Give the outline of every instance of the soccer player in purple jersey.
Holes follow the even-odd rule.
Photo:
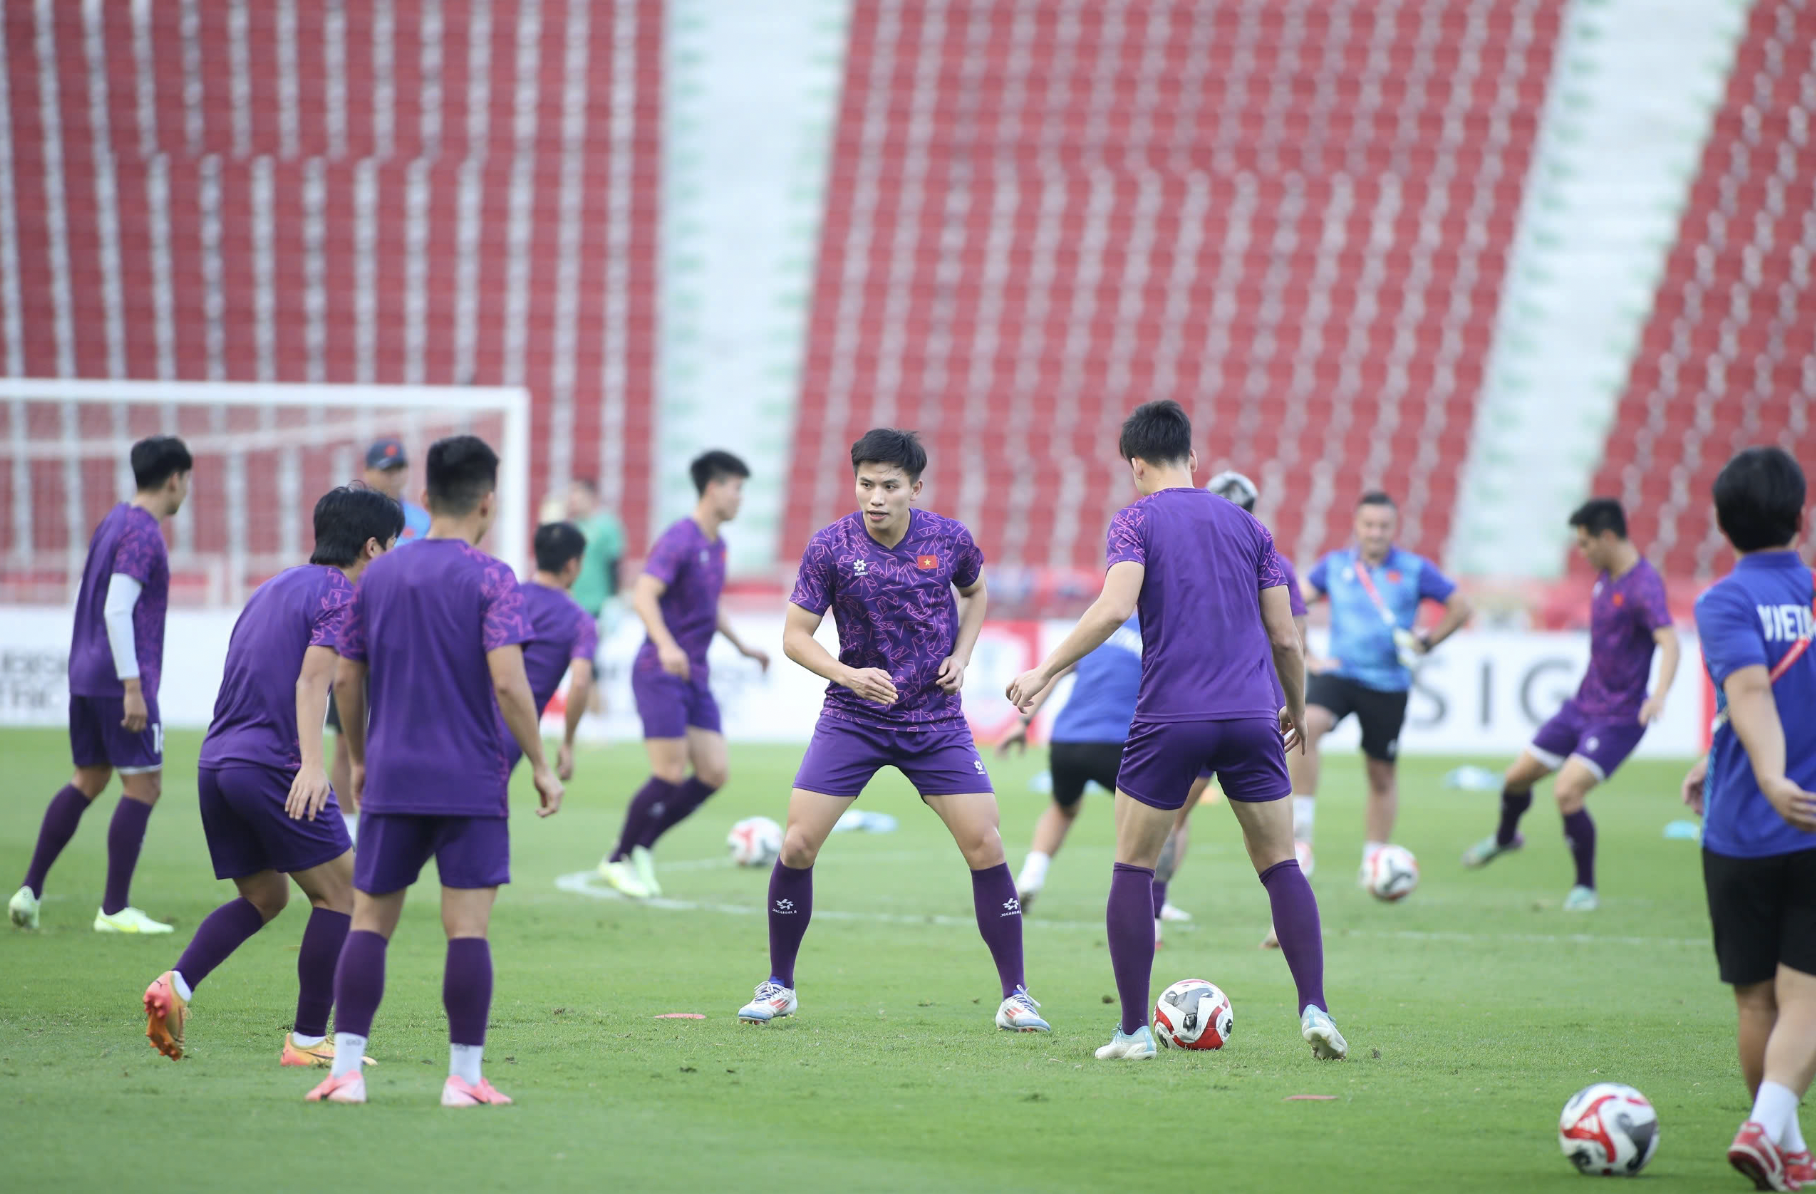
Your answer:
[[[364,798],[360,847],[355,858],[353,921],[334,974],[335,1054],[331,1074],[306,1097],[349,1104],[367,1101],[360,1061],[384,990],[387,943],[423,865],[435,857],[442,889],[441,918],[448,940],[443,989],[451,1039],[450,1072],[440,1099],[444,1107],[509,1103],[482,1076],[481,1063],[494,977],[486,929],[499,886],[509,881],[508,792],[511,740],[529,758],[543,817],[559,811],[563,786],[545,759],[522,645],[534,635],[519,583],[508,566],[476,549],[493,522],[498,457],[481,439],[463,434],[436,441],[427,454],[428,535],[407,550],[381,557],[364,574],[345,617],[335,688],[352,757],[352,785]]]
[[[69,660],[69,733],[75,775],[49,802],[22,886],[8,903],[11,922],[19,928],[37,929],[44,886],[51,867],[74,834],[85,810],[102,794],[116,770],[124,790],[107,832],[108,862],[103,901],[92,925],[98,933],[170,933],[172,926],[153,920],[129,903],[130,887],[150,813],[160,796],[163,734],[157,701],[169,591],[168,558],[159,523],[176,515],[189,492],[192,457],[180,438],[157,435],[137,442],[129,455],[137,489],[133,500],[112,507],[92,535],[76,604]]]
[[[600,874],[619,892],[636,899],[662,894],[654,872],[652,848],[661,836],[700,807],[727,779],[727,753],[719,709],[709,684],[708,649],[716,633],[724,635],[741,654],[768,669],[768,654],[741,641],[719,604],[725,577],[726,546],[720,530],[737,516],[749,467],[732,453],[715,450],[700,455],[689,465],[698,500],[693,514],[674,523],[658,538],[633,589],[633,604],[648,633],[633,665],[632,684],[652,773],[629,803],[616,847],[599,865]]]
[[[521,588],[532,635],[523,644],[524,666],[538,714],[548,706],[565,674],[572,673],[565,711],[564,736],[557,753],[556,774],[564,783],[573,777],[573,741],[591,695],[598,642],[597,622],[569,594],[580,571],[588,540],[572,522],[553,522],[537,527],[533,542],[535,573]],[[521,756],[508,738],[508,729],[500,729],[507,737],[507,752],[513,767]]]
[[[369,487],[339,487],[322,496],[314,509],[315,546],[309,564],[288,569],[258,587],[235,623],[211,724],[199,755],[198,778],[201,817],[217,879],[233,880],[240,895],[207,916],[175,966],[152,982],[144,994],[148,1040],[173,1061],[184,1054],[187,1010],[196,986],[285,907],[293,878],[312,904],[297,959],[298,997],[295,1018],[279,1057],[286,1066],[328,1066],[334,1051],[325,1038],[336,962],[348,931],[354,902],[352,844],[324,766],[323,727],[346,608],[364,567],[393,544],[405,525],[398,502]]]
[[[1532,803],[1531,788],[1555,771],[1554,794],[1575,866],[1575,882],[1562,903],[1564,911],[1589,912],[1599,907],[1595,876],[1596,830],[1584,803],[1589,792],[1616,772],[1663,710],[1680,661],[1680,649],[1662,578],[1628,538],[1624,510],[1615,498],[1593,498],[1571,514],[1568,525],[1574,529],[1578,548],[1598,573],[1591,599],[1591,659],[1575,696],[1544,724],[1504,776],[1499,828],[1464,852],[1463,865],[1475,869],[1525,844],[1517,826]],[[1648,694],[1654,648],[1661,654],[1658,682]]]
[[[1305,718],[1303,650],[1272,536],[1249,512],[1194,485],[1190,422],[1180,405],[1168,399],[1139,406],[1123,424],[1119,446],[1141,498],[1115,515],[1107,536],[1108,569],[1102,593],[1070,635],[1038,666],[1013,680],[1006,695],[1019,709],[1028,706],[1065,669],[1099,645],[1138,609],[1143,639],[1142,681],[1115,793],[1116,858],[1106,912],[1109,948],[1121,1005],[1121,1024],[1098,1059],[1146,1059],[1155,1056],[1150,1014],[1152,879],[1165,840],[1201,768],[1213,770],[1243,831],[1248,854],[1268,892],[1283,952],[1296,983],[1302,1036],[1318,1059],[1343,1058],[1348,1048],[1325,1007],[1321,929],[1316,899],[1294,856],[1286,750],[1298,747]]]
[[[994,1022],[1004,1031],[1049,1032],[1024,982],[1021,907],[1003,849],[993,788],[963,713],[959,695],[986,610],[983,555],[962,523],[911,506],[920,494],[927,455],[913,432],[873,428],[850,449],[859,510],[816,532],[804,553],[788,612],[783,648],[790,659],[829,681],[822,714],[793,785],[783,846],[769,885],[768,915],[771,973],[737,1015],[742,1022],[762,1024],[797,1012],[794,965],[812,910],[814,859],[838,820],[881,767],[895,766],[947,826],[971,871],[976,921],[998,969],[1002,998]],[[836,658],[813,637],[829,607],[835,614],[841,651]]]

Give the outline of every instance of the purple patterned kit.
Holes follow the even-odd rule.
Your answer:
[[[525,670],[538,714],[547,708],[572,662],[577,660],[592,661],[597,653],[597,624],[565,591],[533,582],[521,584],[525,615],[530,625],[530,635],[523,643]],[[500,730],[509,764],[513,768],[522,755],[500,716]]]

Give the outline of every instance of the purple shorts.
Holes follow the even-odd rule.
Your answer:
[[[72,759],[77,768],[110,765],[122,774],[147,773],[161,770],[163,736],[157,699],[151,695],[146,698],[148,717],[146,728],[135,734],[123,728],[124,696],[82,696],[72,694],[69,699],[68,720]]]
[[[1152,807],[1175,810],[1183,807],[1193,782],[1203,773],[1213,773],[1227,799],[1262,803],[1287,796],[1292,789],[1277,716],[1210,721],[1166,722],[1134,722],[1125,743],[1117,787],[1132,798]]]
[[[285,772],[248,764],[234,764],[217,768],[203,767],[197,773],[201,819],[217,879],[240,879],[268,870],[291,874],[330,862],[354,847],[334,796],[313,820],[292,820],[283,809],[293,778]]]
[[[910,730],[887,729],[822,715],[793,784],[794,788],[839,797],[857,797],[880,768],[892,765],[908,778],[922,797],[993,792],[993,788],[967,722]]]
[[[1580,757],[1601,782],[1613,774],[1638,745],[1646,730],[1635,715],[1618,719],[1609,719],[1585,714],[1572,698],[1538,730],[1527,749],[1529,753],[1554,770],[1560,768],[1568,757]]]
[[[355,888],[370,895],[381,895],[411,887],[431,856],[437,861],[441,887],[463,889],[498,887],[510,881],[508,821],[504,818],[388,813],[368,813],[361,816],[359,846],[355,856]]]
[[[631,678],[632,689],[646,739],[683,739],[689,726],[717,733],[722,731],[720,711],[707,680],[696,678],[683,680],[658,669],[652,670],[634,669]]]

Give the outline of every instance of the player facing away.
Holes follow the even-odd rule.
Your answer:
[[[788,658],[829,682],[821,715],[792,788],[782,849],[767,892],[771,973],[737,1015],[742,1022],[759,1024],[796,1013],[795,961],[812,912],[814,860],[834,825],[880,768],[896,766],[945,824],[970,869],[977,925],[998,970],[1002,997],[994,1022],[1004,1031],[1049,1032],[1024,982],[1021,906],[1002,846],[995,794],[963,713],[959,693],[987,609],[982,554],[962,523],[914,507],[928,459],[914,432],[873,428],[851,447],[858,510],[815,533],[805,551],[787,612],[783,646]],[[833,609],[841,646],[837,658],[813,638],[828,608]]]
[[[571,589],[581,569],[588,542],[580,530],[570,522],[553,522],[537,527],[533,542],[535,572],[521,587],[530,636],[522,644],[524,666],[538,716],[548,706],[565,674],[573,671],[564,712],[564,737],[557,753],[556,774],[564,783],[572,778],[574,737],[591,696],[599,635],[595,619],[571,597]],[[521,756],[505,725],[500,729],[513,770]]]
[[[1695,621],[1707,673],[1717,692],[1717,715],[1709,754],[1685,776],[1684,801],[1704,816],[1703,871],[1721,981],[1735,989],[1741,1073],[1755,1102],[1728,1151],[1729,1162],[1763,1190],[1790,1190],[1816,1182],[1816,1169],[1801,1131],[1797,1107],[1816,1071],[1816,666],[1813,575],[1795,550],[1803,528],[1806,481],[1795,460],[1779,448],[1749,448],[1736,455],[1719,473],[1712,489],[1718,524],[1738,555],[1733,570],[1697,599]]]
[[[119,772],[123,791],[107,833],[108,865],[103,900],[92,926],[97,932],[167,933],[173,930],[129,904],[130,887],[151,811],[160,797],[163,735],[158,703],[170,570],[159,523],[176,515],[189,492],[192,457],[180,438],[156,435],[135,443],[129,456],[137,490],[132,500],[113,506],[92,534],[77,598],[69,659],[69,734],[75,774],[48,805],[23,883],[8,903],[10,920],[18,928],[37,929],[41,900],[49,871],[76,831],[82,815]]]
[[[346,611],[364,567],[393,544],[405,524],[399,503],[370,487],[339,487],[322,496],[313,512],[315,547],[308,564],[287,569],[257,588],[233,628],[216,703],[197,766],[200,812],[217,880],[232,880],[240,895],[206,916],[174,968],[154,979],[143,995],[149,1041],[173,1061],[184,1056],[187,1011],[195,987],[285,907],[292,878],[313,905],[297,955],[298,996],[295,1018],[279,1057],[286,1066],[328,1066],[334,1050],[326,1040],[335,966],[349,928],[354,899],[352,844],[324,766],[323,725]]]
[[[1368,794],[1361,876],[1365,883],[1368,864],[1391,837],[1398,806],[1396,756],[1414,670],[1420,659],[1461,627],[1472,613],[1468,601],[1431,561],[1396,546],[1397,508],[1389,494],[1371,490],[1358,501],[1354,524],[1357,545],[1327,553],[1306,576],[1308,601],[1329,597],[1331,623],[1328,659],[1310,661],[1307,694],[1306,750],[1291,755],[1295,797],[1296,819],[1309,846],[1323,737],[1353,712],[1359,720]],[[1443,604],[1443,618],[1431,631],[1414,631],[1420,605],[1427,600]]]
[[[1141,684],[1115,796],[1116,856],[1106,911],[1109,950],[1121,1004],[1121,1021],[1110,1043],[1096,1051],[1099,1059],[1147,1059],[1156,1055],[1150,1013],[1152,880],[1165,840],[1201,769],[1214,772],[1242,829],[1249,856],[1268,892],[1282,947],[1297,988],[1302,1036],[1320,1059],[1343,1058],[1348,1048],[1328,1013],[1323,990],[1323,952],[1317,901],[1294,856],[1286,752],[1296,743],[1304,718],[1303,653],[1272,537],[1250,513],[1194,484],[1190,421],[1178,403],[1168,400],[1139,406],[1123,423],[1119,446],[1140,497],[1110,522],[1104,590],[1068,636],[1040,666],[1015,678],[1006,696],[1024,709],[1066,668],[1102,643],[1138,609],[1143,641]]]
[[[600,872],[614,888],[635,899],[661,895],[651,853],[657,839],[700,807],[727,781],[727,753],[718,706],[709,685],[708,649],[716,633],[724,635],[741,654],[768,669],[768,655],[742,641],[719,605],[725,577],[726,546],[720,530],[737,516],[749,467],[729,452],[713,450],[693,460],[689,468],[698,498],[693,514],[672,524],[657,540],[633,589],[633,606],[646,628],[646,639],[633,664],[632,685],[652,774],[628,804],[617,847],[600,863]]]
[[[1574,529],[1579,551],[1598,573],[1591,599],[1591,660],[1575,696],[1544,724],[1504,777],[1499,828],[1464,852],[1462,864],[1475,869],[1525,844],[1517,826],[1532,802],[1532,785],[1555,771],[1554,793],[1575,867],[1575,882],[1562,903],[1565,911],[1593,911],[1599,906],[1595,874],[1596,831],[1585,805],[1587,794],[1613,774],[1637,746],[1647,728],[1662,712],[1679,663],[1680,651],[1662,579],[1628,538],[1624,510],[1615,498],[1593,498],[1571,514],[1568,525]],[[1655,647],[1662,653],[1659,681],[1652,695],[1647,690]]]
[[[406,891],[432,856],[438,864],[442,919],[448,940],[442,993],[451,1039],[450,1072],[440,1099],[444,1107],[508,1103],[482,1076],[481,1065],[494,978],[486,930],[499,885],[509,882],[508,793],[512,740],[530,761],[542,817],[559,810],[563,787],[544,756],[522,645],[534,635],[521,588],[508,566],[476,549],[494,521],[497,455],[484,441],[463,434],[436,441],[426,462],[430,530],[425,538],[368,566],[345,616],[335,688],[352,757],[352,783],[364,796],[361,843],[355,859],[353,920],[334,975],[335,1053],[330,1076],[307,1095],[308,1100],[363,1104],[367,1097],[360,1062],[384,988],[387,945],[402,912]]]

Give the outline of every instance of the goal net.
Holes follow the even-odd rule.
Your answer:
[[[426,448],[442,436],[474,433],[500,453],[499,514],[484,548],[519,570],[526,566],[533,511],[529,497],[528,397],[521,388],[0,379],[6,426],[0,432],[0,604],[59,604],[70,601],[80,579],[89,535],[110,506],[135,492],[128,456],[133,442],[153,434],[173,434],[183,438],[195,461],[190,497],[169,528],[173,606],[238,606],[262,580],[309,557],[314,503],[327,489],[362,476],[366,448],[381,436],[401,439],[411,466],[405,496],[420,502]]]

